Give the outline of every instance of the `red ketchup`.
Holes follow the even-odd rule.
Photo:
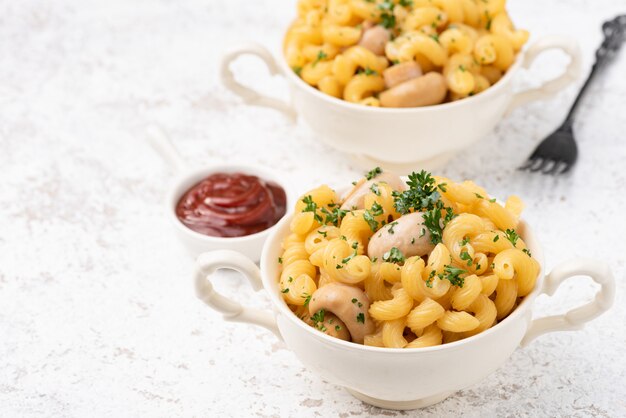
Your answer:
[[[178,202],[176,209],[177,216],[182,223],[189,228],[204,235],[223,237],[237,237],[249,235],[262,231],[276,224],[286,211],[286,195],[284,190],[275,183],[263,180],[255,176],[238,173],[217,173],[211,175],[194,186],[185,193]]]

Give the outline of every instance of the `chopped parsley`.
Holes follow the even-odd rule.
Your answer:
[[[470,239],[469,237],[464,237],[462,241],[460,241],[460,245],[463,246],[467,245],[469,243]]]
[[[496,234],[494,238],[493,239],[494,244],[496,242],[499,240],[500,236]]]
[[[450,207],[444,207],[443,202],[439,201],[436,204],[435,208],[428,211],[423,214],[424,224],[430,232],[431,243],[435,245],[442,242],[442,238],[443,230],[447,224],[456,216]]]
[[[293,277],[291,276],[288,277],[288,281],[289,283],[293,282]]]
[[[335,226],[339,226],[343,218],[347,214],[347,210],[342,210],[336,205],[329,211],[328,209],[324,208],[321,209],[322,215],[323,213],[325,217],[323,223],[326,224],[332,224]]]
[[[324,321],[325,314],[325,310],[323,309],[318,310],[315,314],[311,316],[311,320],[315,323],[317,324],[320,323]]]
[[[383,254],[383,260],[387,262],[397,263],[401,263],[405,261],[405,258],[401,251],[396,247],[392,247],[391,249]]]
[[[373,183],[370,188],[371,191],[378,196],[381,196],[381,192],[380,191],[377,183]]]
[[[312,296],[309,294],[305,293],[301,296],[305,298],[305,301],[303,306],[306,307],[309,305],[310,301]]]
[[[282,257],[278,257],[278,263],[281,264],[283,263],[283,258]]]
[[[444,268],[444,273],[438,275],[438,278],[448,280],[453,286],[463,287],[464,283],[464,279],[459,276],[467,273],[467,271],[447,264]]]
[[[413,0],[399,0],[399,5],[406,7],[410,7],[413,6]]]
[[[357,322],[363,323],[364,325],[365,319],[364,313],[360,312],[356,317]]]
[[[429,37],[436,41],[438,44],[439,42],[439,36],[436,34],[433,34],[429,35]]]
[[[399,222],[395,221],[389,224],[388,232],[389,234],[393,234],[395,233],[394,228],[398,223]]]
[[[413,210],[418,211],[424,209],[432,209],[440,197],[435,184],[435,180],[430,173],[423,170],[418,173],[413,172],[408,176],[409,180],[407,182],[409,189],[402,192],[394,191],[392,194],[394,198],[394,206],[399,213],[406,214]]]
[[[505,232],[506,237],[512,244],[515,248],[517,242],[519,238],[519,236],[514,229],[507,229]]]
[[[351,301],[352,303],[357,305],[359,308],[363,306],[364,305],[360,302],[359,302],[357,298],[353,298]]]
[[[477,193],[474,193],[476,197],[480,199],[484,199],[485,198],[481,195]]]
[[[292,68],[292,69],[296,75],[301,76],[302,67],[300,66],[296,66]]]
[[[370,229],[374,232],[378,230],[378,221],[374,218],[383,214],[383,209],[381,205],[376,202],[374,202],[371,207],[371,208],[367,210],[363,213],[363,217],[370,227]]]
[[[340,325],[336,325],[335,327],[335,331],[338,332],[342,329]]]
[[[323,231],[319,230],[317,232],[325,238],[327,238],[327,231]]]
[[[443,229],[450,220],[455,216],[451,208],[445,207],[440,198],[439,190],[446,192],[446,184],[437,185],[435,180],[430,173],[423,170],[418,173],[411,173],[407,182],[409,189],[402,192],[394,191],[392,194],[394,198],[394,206],[399,213],[406,214],[412,211],[425,211],[423,215],[424,220],[424,224],[431,234],[431,243],[436,244],[441,242]]]
[[[381,174],[382,174],[382,170],[380,167],[376,167],[365,174],[365,176],[367,180],[371,180]]]
[[[315,67],[317,63],[324,59],[325,59],[329,56],[322,50],[320,50],[315,60],[313,61],[312,66],[313,67]]]
[[[462,251],[459,255],[461,259],[462,260],[467,261],[467,266],[471,266],[473,262],[472,258],[468,252],[466,251]]]
[[[426,285],[428,288],[432,288],[433,286],[433,280],[436,274],[436,271],[434,270],[433,269],[429,275],[428,279],[426,281]]]
[[[289,292],[289,288],[286,288],[282,290],[282,291],[280,292],[284,294]]]
[[[366,69],[360,69],[358,72],[357,70],[357,74],[365,74],[366,76],[377,75],[378,73],[378,72],[368,67],[364,68]]]
[[[395,5],[392,0],[384,0],[378,4],[378,9],[382,11],[380,15],[381,19],[381,25],[387,29],[395,28],[396,22],[396,18],[393,12]]]
[[[528,255],[530,257],[532,257],[532,255],[530,251],[526,248],[525,247],[522,251]]]

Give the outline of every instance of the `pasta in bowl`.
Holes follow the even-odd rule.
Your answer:
[[[473,1],[469,0],[331,0],[327,2],[316,0],[303,0],[298,3],[298,17],[288,30],[284,42],[284,52],[287,62],[296,74],[310,85],[331,96],[362,105],[381,107],[415,107],[433,105],[461,99],[478,94],[497,82],[513,63],[516,55],[528,40],[529,32],[515,28],[506,10],[504,0]]]
[[[522,204],[518,197],[511,196],[503,206],[472,182],[457,183],[423,172],[410,174],[407,188],[400,178],[377,168],[361,178],[343,199],[326,185],[307,192],[298,202],[290,227],[291,232],[283,241],[284,252],[279,259],[282,268],[279,283],[284,300],[299,318],[318,330],[334,337],[366,345],[394,348],[420,348],[456,341],[480,333],[507,317],[534,288],[540,268],[517,231]]]
[[[443,164],[455,154],[486,136],[505,115],[517,107],[531,101],[549,98],[578,78],[581,59],[577,43],[571,39],[557,36],[543,37],[524,47],[526,32],[512,29],[503,0],[434,0],[430,1],[418,0],[303,0],[298,3],[298,19],[289,27],[275,57],[263,46],[251,43],[230,48],[224,55],[220,70],[222,83],[247,104],[274,108],[295,121],[299,115],[317,133],[316,137],[330,146],[350,155],[364,168],[377,165],[409,173],[413,167],[433,169]],[[290,100],[284,101],[238,82],[230,65],[242,55],[256,55],[268,66],[270,74],[283,76],[289,88]],[[521,70],[531,67],[537,56],[551,49],[560,49],[571,58],[562,74],[531,89],[514,92],[513,80]],[[478,11],[479,15],[461,12],[464,6]],[[369,16],[362,10],[371,10],[373,15]],[[395,39],[384,40],[391,33]]]
[[[614,299],[614,280],[608,267],[600,261],[577,259],[559,265],[545,277],[542,251],[530,227],[520,217],[522,202],[513,196],[501,204],[472,182],[458,183],[423,172],[412,174],[406,182],[391,173],[374,170],[341,195],[325,185],[303,194],[296,204],[295,212],[281,221],[266,242],[259,267],[245,257],[233,251],[215,251],[199,256],[194,274],[197,296],[212,308],[223,313],[225,320],[249,323],[267,328],[286,344],[308,368],[320,374],[323,379],[344,387],[357,398],[376,406],[395,409],[413,409],[439,402],[458,390],[478,382],[502,365],[518,346],[524,346],[545,332],[574,330],[609,309]],[[601,286],[593,301],[566,313],[532,320],[533,301],[540,293],[553,294],[562,282],[575,275],[587,275]],[[241,271],[255,290],[266,289],[272,305],[271,311],[244,306],[215,291],[211,284],[212,274],[221,267]]]

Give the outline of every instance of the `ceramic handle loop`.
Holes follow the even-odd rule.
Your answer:
[[[227,321],[249,323],[263,327],[271,331],[282,341],[282,337],[276,323],[275,315],[270,311],[244,307],[237,302],[215,291],[211,283],[211,276],[219,269],[225,268],[238,271],[246,277],[250,285],[256,292],[263,288],[260,271],[256,264],[245,256],[237,252],[228,250],[219,250],[201,254],[197,259],[194,277],[197,297],[213,309],[223,314],[223,318]]]
[[[526,51],[523,64],[523,68],[530,68],[539,55],[551,49],[559,49],[569,56],[570,60],[564,72],[559,76],[551,80],[545,82],[537,88],[526,90],[515,94],[505,114],[507,114],[517,107],[532,101],[546,99],[550,98],[556,93],[569,85],[574,81],[579,78],[581,70],[581,53],[577,42],[571,38],[559,36],[548,36],[538,40]]]
[[[563,263],[554,268],[546,278],[541,293],[553,295],[562,283],[573,276],[587,276],[600,285],[601,287],[591,302],[570,310],[562,315],[555,315],[533,320],[530,325],[526,334],[520,344],[524,347],[541,335],[551,332],[577,330],[582,328],[584,324],[599,316],[612,306],[615,296],[615,280],[609,268],[606,264],[593,260],[583,259]]]
[[[282,75],[282,72],[275,60],[267,49],[260,45],[253,43],[247,43],[226,52],[221,63],[221,79],[224,85],[235,94],[239,96],[247,104],[272,108],[281,112],[293,122],[297,119],[297,115],[294,109],[289,103],[264,95],[249,87],[243,85],[236,80],[234,74],[230,68],[231,63],[237,59],[240,55],[253,55],[259,57],[269,69],[271,75]]]

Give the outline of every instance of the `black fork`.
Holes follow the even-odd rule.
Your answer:
[[[575,163],[578,156],[578,150],[574,137],[573,126],[576,110],[591,81],[601,68],[615,55],[626,38],[626,15],[621,15],[604,23],[602,27],[605,39],[596,51],[596,60],[592,67],[591,71],[579,92],[570,109],[564,122],[560,127],[541,142],[520,169],[535,172],[540,171],[545,174],[561,174],[567,172]]]

